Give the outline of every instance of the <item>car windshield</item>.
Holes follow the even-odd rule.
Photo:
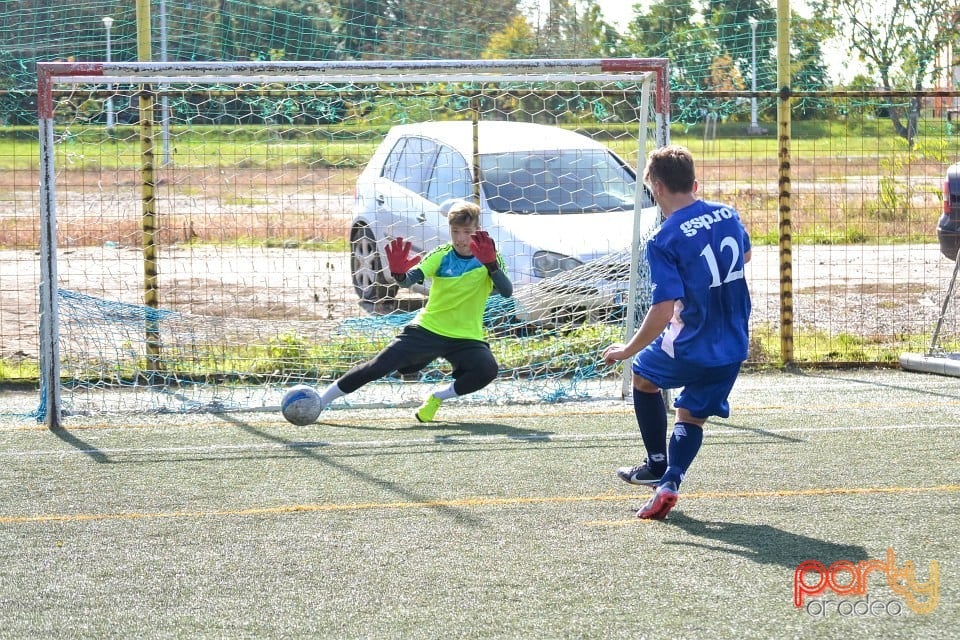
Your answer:
[[[571,149],[554,151],[525,151],[484,155],[480,157],[480,166],[483,178],[482,185],[488,206],[494,211],[531,214],[585,213],[628,210],[633,208],[636,179],[631,173],[613,154],[601,149]]]

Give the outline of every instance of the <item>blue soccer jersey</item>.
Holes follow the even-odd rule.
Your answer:
[[[751,247],[749,236],[739,219],[737,212],[729,206],[699,200],[673,213],[647,244],[646,250],[651,272],[653,304],[675,299],[674,316],[666,329],[654,344],[676,360],[707,367],[745,361],[748,353],[748,322],[751,309],[750,297],[744,274],[744,257]]]

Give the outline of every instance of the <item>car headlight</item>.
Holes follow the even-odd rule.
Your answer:
[[[547,251],[537,251],[533,257],[533,270],[536,277],[544,278],[552,276],[564,271],[570,270],[583,264],[580,260],[565,255]]]

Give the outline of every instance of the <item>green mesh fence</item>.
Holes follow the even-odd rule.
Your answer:
[[[755,67],[757,90],[775,90],[776,11],[766,2],[710,3],[698,14],[690,2],[665,2],[636,13],[632,22],[618,28],[608,23],[597,2],[564,0],[545,2],[506,0],[358,0],[339,2],[296,0],[266,0],[258,2],[235,0],[153,0],[150,4],[152,60],[204,61],[489,58],[524,58],[667,57],[673,67],[672,90],[691,92],[674,103],[673,121],[698,122],[706,112],[728,117],[736,113],[732,101],[706,98],[696,92],[750,89]],[[97,61],[109,57],[114,61],[136,61],[138,49],[137,1],[91,0],[79,4],[25,0],[0,3],[0,124],[34,124],[35,62],[56,60]],[[819,35],[807,20],[796,17],[793,24],[794,88],[816,91],[830,86]],[[817,107],[808,100],[799,106],[799,116]],[[774,106],[769,98],[760,106],[765,112]],[[754,30],[747,18],[757,20]]]

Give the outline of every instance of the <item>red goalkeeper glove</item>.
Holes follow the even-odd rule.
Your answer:
[[[490,272],[496,271],[499,267],[494,240],[489,235],[486,231],[478,230],[471,237],[470,249],[472,253],[481,263],[485,265]]]
[[[418,255],[410,257],[411,243],[405,240],[401,237],[396,237],[386,246],[385,251],[389,267],[391,274],[395,280],[402,280],[410,269],[419,263],[421,259]]]

